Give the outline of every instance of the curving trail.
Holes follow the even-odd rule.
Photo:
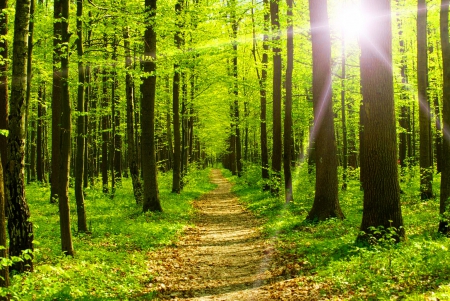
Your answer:
[[[263,239],[258,229],[259,225],[258,220],[238,203],[238,199],[231,191],[231,184],[224,178],[219,170],[213,170],[210,177],[212,182],[218,185],[216,189],[197,200],[194,205],[197,211],[194,228],[188,228],[179,242],[174,246],[165,248],[150,255],[149,268],[153,274],[157,275],[148,289],[157,289],[159,300],[288,300],[304,300],[313,297],[308,290],[300,290],[294,279],[288,280],[291,276],[284,267],[280,267],[277,260],[277,253],[271,244]]]

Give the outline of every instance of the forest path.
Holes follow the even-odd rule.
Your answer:
[[[277,258],[277,253],[271,243],[263,238],[258,229],[260,225],[257,219],[240,205],[237,198],[231,191],[232,184],[224,178],[219,170],[213,170],[210,177],[212,182],[218,185],[216,189],[204,195],[194,203],[196,210],[195,227],[187,229],[180,241],[174,246],[165,248],[150,255],[149,267],[152,273],[157,275],[150,288],[158,291],[158,300],[292,300],[304,300],[312,297],[308,289],[300,289],[295,279],[290,279],[292,271],[282,266]]]

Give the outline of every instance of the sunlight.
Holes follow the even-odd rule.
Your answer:
[[[332,26],[339,30],[341,34],[343,34],[345,39],[355,39],[363,32],[365,25],[365,19],[361,7],[357,4],[351,3],[347,3],[349,4],[344,4],[338,9],[334,18],[332,21]]]

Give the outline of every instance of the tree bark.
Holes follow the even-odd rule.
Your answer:
[[[272,49],[273,53],[273,129],[272,173],[272,183],[271,192],[276,195],[280,194],[282,158],[282,129],[281,125],[282,121],[281,107],[282,89],[282,64],[280,38],[281,34],[280,32],[279,11],[279,0],[274,0],[270,2],[270,10],[273,35],[272,41],[274,45]]]
[[[2,60],[2,64],[0,64],[0,130],[8,130],[8,77],[7,79],[8,61],[4,58],[8,58],[8,46],[7,39],[0,39],[0,55],[3,59]],[[8,6],[7,0],[0,0],[0,35],[5,37],[8,33],[8,22],[7,13],[6,9]],[[6,170],[7,156],[7,136],[0,134],[0,155],[1,159],[0,163],[3,165],[3,169]]]
[[[78,74],[77,107],[78,112],[77,123],[76,167],[75,184],[75,195],[76,199],[78,223],[77,222],[78,232],[86,232],[88,231],[86,219],[86,215],[84,203],[83,183],[84,179],[85,155],[85,121],[84,110],[85,94],[84,96],[85,88],[84,86],[85,82],[85,70],[83,62],[83,28],[82,24],[83,8],[83,0],[77,0],[77,42],[78,66]]]
[[[11,91],[9,122],[9,131],[7,147],[6,187],[7,197],[7,205],[8,229],[10,241],[9,250],[10,256],[21,256],[24,250],[33,250],[33,224],[29,221],[30,215],[25,196],[25,178],[24,174],[25,146],[25,120],[26,108],[25,103],[26,99],[28,40],[28,35],[30,15],[30,0],[18,0],[16,3],[15,11],[13,51]],[[24,259],[24,261],[14,263],[11,269],[20,272],[29,271],[33,271],[33,263],[31,259]]]
[[[0,251],[0,258],[7,258],[8,256],[7,244],[6,225],[6,216],[5,212],[6,204],[6,193],[4,187],[4,183],[3,168],[1,163],[0,166],[0,246],[3,247]],[[9,287],[9,266],[2,266],[0,269],[0,287]],[[0,156],[1,158],[1,153]]]
[[[106,67],[103,67],[102,76],[102,91],[103,93],[102,98],[102,102],[101,104],[103,111],[101,119],[102,137],[102,155],[101,166],[102,182],[103,192],[107,194],[109,190],[108,185],[108,151],[109,137],[108,128],[109,130],[108,123],[108,114],[107,116],[108,105],[107,76]],[[107,39],[105,35],[104,43],[106,49],[107,45]]]
[[[139,170],[137,164],[137,157],[134,134],[134,113],[135,109],[134,96],[133,89],[134,91],[134,85],[132,75],[131,76],[132,62],[130,48],[129,33],[129,29],[125,27],[124,32],[125,63],[125,67],[127,71],[126,76],[126,90],[127,112],[127,131],[128,153],[128,163],[131,177],[132,181],[133,189],[136,204],[142,203],[142,186],[140,178]]]
[[[45,83],[43,82],[39,84],[38,93],[38,108],[37,131],[37,139],[36,143],[37,155],[37,164],[36,168],[37,176],[37,181],[42,183],[45,182],[44,157],[44,145],[45,145],[43,141],[44,137],[44,116],[45,118],[44,112],[45,108],[44,107],[44,87]]]
[[[418,97],[419,101],[419,116],[420,138],[420,183],[421,199],[425,200],[433,197],[432,187],[433,173],[431,144],[432,146],[431,133],[431,110],[427,95],[428,83],[428,58],[427,35],[427,13],[426,0],[418,0],[417,34],[417,47],[418,51],[417,56]]]
[[[293,39],[294,35],[293,24],[293,11],[292,13],[293,5],[293,0],[287,0],[288,10],[287,14],[288,18],[287,39],[287,56],[286,79],[285,87],[286,86],[285,110],[284,131],[284,152],[283,156],[285,196],[285,203],[293,202],[292,176],[291,171],[291,157],[292,135],[292,79],[294,56],[294,46]]]
[[[59,198],[59,211],[60,219],[61,241],[62,250],[65,255],[73,256],[74,254],[70,222],[70,212],[68,191],[69,185],[70,169],[71,147],[71,105],[69,95],[69,48],[68,48],[70,36],[69,31],[69,0],[62,0],[62,17],[61,36],[63,47],[61,59],[61,104],[60,147],[60,155],[59,182],[59,188],[58,192]]]
[[[442,114],[443,134],[443,148],[441,180],[440,195],[440,211],[441,217],[438,230],[441,234],[449,235],[450,233],[448,213],[450,204],[449,197],[450,199],[450,138],[448,134],[450,131],[450,53],[449,30],[449,0],[441,0],[440,22],[441,42],[442,47],[443,69],[443,110]]]
[[[28,39],[28,45],[27,68],[27,82],[26,101],[26,105],[25,124],[27,125],[26,136],[25,156],[26,168],[27,184],[35,180],[35,171],[34,167],[35,161],[34,155],[36,155],[32,153],[32,146],[34,142],[33,132],[34,130],[33,122],[30,122],[30,107],[31,91],[32,69],[33,38],[34,28],[34,20],[35,0],[30,0],[30,17]],[[31,123],[32,126],[28,127]],[[32,178],[34,173],[34,179]]]
[[[142,100],[141,104],[142,124],[142,163],[144,183],[144,189],[143,212],[152,211],[163,211],[160,203],[157,176],[157,168],[155,150],[155,107],[156,85],[156,33],[152,24],[153,24],[156,14],[156,0],[145,0],[145,8],[148,15],[148,20],[145,32],[144,41],[145,42],[143,68],[146,74],[141,85]]]
[[[53,72],[52,95],[52,142],[51,178],[50,176],[51,190],[50,201],[55,204],[58,199],[58,186],[60,159],[59,155],[60,147],[60,135],[59,131],[60,129],[61,107],[61,72],[60,68],[61,52],[61,31],[62,25],[61,21],[62,7],[62,0],[54,0],[54,12],[53,35]]]
[[[363,40],[361,42],[361,82],[363,99],[361,145],[362,158],[361,167],[364,171],[363,183],[364,195],[363,214],[361,230],[367,234],[360,235],[358,239],[364,241],[370,241],[371,237],[369,234],[374,234],[373,227],[377,228],[381,226],[387,229],[393,226],[397,234],[394,238],[398,240],[404,236],[403,224],[400,201],[400,190],[398,181],[397,160],[396,125],[395,117],[392,60],[392,41],[390,0],[364,0],[363,9],[366,15],[378,16],[374,18],[368,18]],[[374,238],[379,238],[376,234]]]
[[[331,65],[331,49],[330,32],[328,20],[327,0],[309,0],[310,15],[313,58],[313,95],[314,127],[311,135],[314,142],[316,173],[315,196],[313,206],[307,217],[307,220],[314,221],[322,221],[334,217],[341,219],[345,218],[339,205],[338,194],[337,157],[337,152],[334,127],[334,116],[332,108]]]

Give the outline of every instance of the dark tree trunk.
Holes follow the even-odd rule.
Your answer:
[[[174,140],[173,165],[173,170],[172,193],[180,193],[181,187],[181,145],[180,122],[180,86],[181,74],[180,65],[177,61],[174,66],[173,86],[172,90],[173,96],[173,105],[172,109],[173,113]],[[179,23],[177,24],[178,30],[175,35],[175,44],[178,49],[181,49],[182,42],[182,38],[181,29],[182,24]],[[179,16],[182,10],[184,1],[180,0],[175,4],[175,13]]]
[[[24,175],[25,145],[25,119],[26,109],[25,104],[26,98],[27,72],[28,36],[30,13],[30,0],[16,0],[15,14],[12,69],[11,94],[10,104],[9,125],[9,131],[7,147],[6,186],[7,204],[8,230],[10,242],[9,247],[9,252],[10,256],[21,256],[23,250],[33,250],[33,224],[29,221],[30,215],[25,196],[25,179]],[[24,261],[17,262],[12,265],[12,269],[20,272],[29,271],[33,271],[33,263],[31,259],[24,259]]]
[[[33,122],[30,122],[30,107],[31,91],[32,69],[33,43],[34,24],[34,20],[35,0],[30,0],[30,20],[29,24],[28,45],[27,68],[27,84],[26,101],[26,105],[25,124],[27,125],[26,134],[25,158],[27,182],[28,183],[35,180],[35,159],[32,152],[32,146],[34,142],[33,132],[34,130],[34,126]],[[30,128],[27,126],[31,124]],[[34,173],[34,179],[32,178]]]
[[[400,201],[400,190],[398,181],[397,160],[396,127],[394,103],[393,75],[392,70],[392,41],[390,0],[365,0],[363,4],[363,10],[368,14],[381,16],[375,19],[368,19],[365,37],[361,44],[361,83],[363,96],[361,146],[361,167],[363,171],[364,207],[361,231],[373,234],[372,228],[382,226],[386,230],[390,227],[394,227],[398,235],[397,240],[404,237],[404,232]],[[359,239],[365,241],[370,240],[370,235],[360,235]]]
[[[43,183],[41,182],[45,182],[44,163],[44,141],[43,143],[44,133],[44,87],[45,83],[42,82],[38,89],[38,105],[37,103],[38,108],[37,131],[37,139],[36,143],[37,161],[36,171],[37,173],[37,181]]]
[[[134,134],[134,119],[135,103],[133,89],[134,91],[134,86],[133,79],[131,74],[132,64],[132,60],[130,51],[129,30],[127,27],[124,31],[125,64],[127,70],[126,79],[126,90],[127,112],[127,126],[128,158],[128,164],[132,181],[134,196],[137,204],[142,203],[142,194],[143,194],[139,171],[137,163],[137,157]]]
[[[148,15],[148,20],[145,32],[144,40],[145,44],[144,52],[143,71],[148,74],[143,80],[141,87],[142,99],[141,105],[142,123],[142,163],[144,183],[144,189],[143,212],[152,211],[163,211],[160,203],[157,176],[157,168],[155,152],[155,111],[156,77],[155,73],[156,69],[156,33],[152,24],[156,15],[156,0],[145,0],[145,8]]]
[[[61,72],[62,76],[61,81],[61,106],[60,145],[60,159],[59,180],[59,188],[58,192],[59,198],[59,208],[61,235],[62,252],[66,255],[74,256],[74,252],[72,243],[72,239],[70,223],[70,214],[68,190],[69,186],[71,145],[71,105],[69,95],[69,49],[66,47],[65,54],[61,56]],[[69,44],[70,35],[69,32],[69,0],[62,0],[62,23],[61,30],[62,34],[61,38],[63,43]]]
[[[108,151],[109,137],[108,128],[109,130],[108,123],[108,114],[106,113],[108,110],[107,72],[105,67],[103,67],[102,76],[102,91],[103,93],[102,98],[102,102],[101,106],[103,111],[101,119],[102,139],[102,153],[101,166],[102,182],[103,192],[107,194],[109,190],[108,187]],[[105,49],[107,46],[107,41],[105,36]]]
[[[7,80],[8,60],[2,60],[2,64],[0,64],[0,130],[8,130],[8,78]],[[0,0],[0,8],[1,12],[0,19],[0,36],[6,36],[8,32],[8,25],[7,12],[4,10],[8,7],[7,0]],[[3,169],[6,170],[7,156],[7,136],[0,134],[0,155],[1,159],[0,163],[3,165]],[[6,58],[8,57],[8,48],[7,39],[0,39],[0,53],[1,57]]]
[[[60,128],[61,106],[61,72],[60,68],[61,52],[61,28],[62,0],[54,0],[54,12],[53,35],[53,73],[52,96],[52,141],[51,180],[50,179],[51,187],[51,197],[50,201],[55,204],[58,199],[58,185],[60,161],[59,153],[60,151],[60,134],[59,132]]]
[[[232,18],[233,44],[233,65],[232,69],[234,79],[233,86],[234,102],[232,106],[232,136],[234,133],[234,140],[235,146],[234,148],[236,164],[236,168],[234,172],[240,177],[242,173],[242,164],[241,160],[242,154],[240,127],[239,97],[238,78],[238,63],[237,52],[238,50],[237,39],[238,21],[236,17],[236,4],[233,0]]]
[[[432,152],[431,147],[432,143],[431,136],[431,117],[430,104],[427,97],[428,81],[428,74],[427,29],[427,13],[426,0],[418,0],[417,37],[417,50],[418,48],[417,61],[418,91],[419,107],[420,144],[420,183],[421,199],[425,200],[433,197],[432,186],[433,173],[432,160]]]
[[[281,112],[282,84],[282,64],[280,38],[281,34],[280,30],[279,13],[279,0],[270,1],[271,25],[272,23],[273,35],[272,41],[274,44],[273,49],[273,136],[272,165],[272,183],[271,192],[276,195],[280,194],[282,158],[282,116]]]
[[[307,220],[316,221],[314,220],[322,221],[334,217],[341,219],[345,218],[339,205],[338,194],[337,153],[334,126],[334,116],[332,108],[331,65],[331,49],[330,32],[328,20],[327,0],[309,0],[310,15],[313,58],[313,96],[314,124],[313,131],[311,135],[314,141],[316,173],[315,196],[313,206],[307,217]]]
[[[6,193],[4,187],[4,183],[3,168],[1,163],[0,166],[0,246],[3,247],[0,251],[0,258],[7,258],[8,256],[7,244],[6,225],[6,215],[5,211],[6,205]],[[9,266],[2,266],[0,269],[0,287],[9,287]],[[1,153],[0,158],[1,160]]]
[[[78,74],[77,109],[79,114],[77,118],[77,135],[76,139],[77,143],[76,148],[76,164],[75,187],[75,195],[76,199],[78,223],[77,224],[79,232],[86,232],[88,231],[86,219],[86,215],[84,203],[83,183],[85,170],[84,171],[85,163],[84,165],[85,155],[85,116],[83,116],[85,104],[85,96],[84,94],[85,90],[84,86],[85,82],[85,70],[83,62],[83,28],[82,24],[83,8],[83,0],[77,0],[77,52],[79,61],[78,64]]]
[[[341,57],[341,110],[342,132],[342,166],[343,170],[342,179],[343,183],[342,184],[342,189],[345,190],[347,189],[347,180],[348,158],[348,143],[346,113],[346,69],[346,58],[345,33],[343,30],[342,34]]]
[[[293,201],[292,177],[291,170],[291,157],[292,135],[292,79],[294,55],[294,47],[293,38],[294,34],[293,25],[293,11],[292,13],[293,5],[293,0],[287,0],[288,10],[287,47],[287,56],[286,79],[285,87],[286,86],[285,110],[284,131],[284,150],[283,159],[285,187],[285,199],[286,203]]]
[[[443,110],[442,115],[443,133],[450,133],[450,53],[449,30],[449,0],[441,0],[440,24],[441,42],[442,47],[443,69]],[[448,219],[443,216],[446,212],[448,215],[450,200],[449,202],[450,194],[450,139],[448,135],[444,134],[443,137],[443,151],[440,194],[440,210],[441,218],[438,230],[441,234],[449,235],[450,231]]]
[[[113,127],[114,143],[113,147],[114,151],[114,163],[113,161],[114,169],[114,178],[116,183],[121,183],[122,171],[122,139],[120,133],[120,123],[121,119],[120,112],[120,100],[118,92],[118,81],[116,69],[117,63],[117,36],[114,36],[113,43],[113,67],[112,76],[113,80],[112,85],[112,104],[113,108],[112,121]]]

